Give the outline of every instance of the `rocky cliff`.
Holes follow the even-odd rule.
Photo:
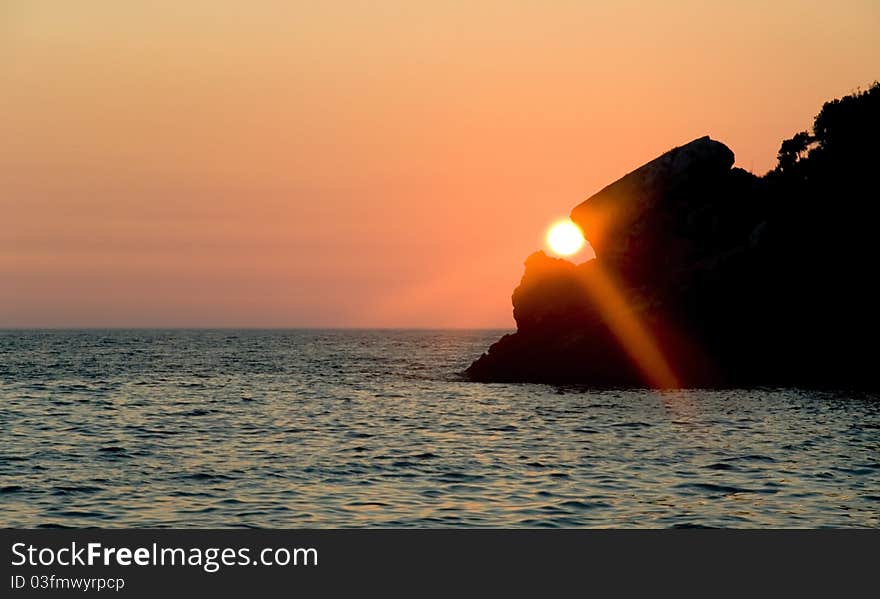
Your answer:
[[[595,250],[597,258],[579,265],[537,252],[526,259],[524,276],[512,296],[517,332],[502,338],[468,368],[465,375],[475,381],[524,381],[617,386],[675,387],[748,385],[875,386],[880,377],[874,375],[880,297],[872,279],[880,252],[873,240],[880,197],[871,172],[879,156],[873,140],[880,138],[880,86],[825,105],[812,134],[805,132],[782,144],[779,167],[762,178],[734,167],[734,153],[723,143],[704,137],[675,148],[612,183],[573,209],[571,215]]]

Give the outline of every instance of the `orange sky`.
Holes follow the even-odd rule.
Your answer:
[[[544,228],[598,189],[674,145],[708,134],[732,147],[739,166],[762,173],[772,166],[781,139],[808,127],[823,101],[865,87],[880,75],[880,4],[873,0],[842,2],[608,2],[570,1],[382,2],[89,1],[1,0],[0,22],[0,326],[255,326],[512,327],[510,297],[527,255],[543,246]]]

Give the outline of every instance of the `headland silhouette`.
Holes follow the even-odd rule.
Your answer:
[[[504,336],[465,371],[473,381],[579,383],[596,386],[707,387],[774,385],[875,388],[880,380],[875,358],[880,326],[878,281],[880,193],[876,172],[880,161],[880,83],[824,105],[811,127],[782,142],[776,168],[761,177],[734,166],[734,154],[726,145],[707,136],[677,147],[612,183],[573,209],[570,216],[593,246],[597,258],[578,265],[537,252],[527,258],[524,277],[512,296],[517,332]]]

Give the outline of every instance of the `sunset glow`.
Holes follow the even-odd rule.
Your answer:
[[[0,236],[0,326],[511,327],[510,287],[522,275],[522,259],[547,243],[544,225],[626,172],[680,143],[708,134],[736,149],[737,166],[762,174],[775,164],[780,139],[807,128],[823,102],[876,79],[880,48],[876,38],[877,2],[853,0],[833,12],[822,2],[500,2],[268,2],[155,2],[8,0],[0,3]]]

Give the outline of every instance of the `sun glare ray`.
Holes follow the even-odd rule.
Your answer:
[[[586,293],[590,294],[604,319],[622,347],[642,373],[646,381],[655,389],[674,389],[680,386],[678,379],[656,341],[629,305],[626,299],[610,276],[601,269],[595,269],[590,278],[585,280]]]

